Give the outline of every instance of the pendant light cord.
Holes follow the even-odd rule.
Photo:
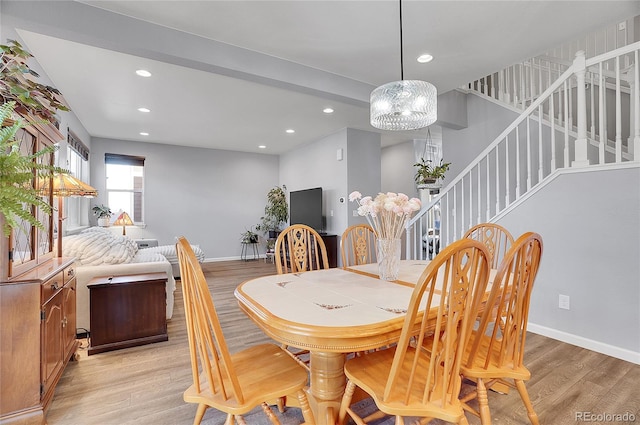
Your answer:
[[[404,80],[403,63],[403,35],[402,14],[402,0],[399,0],[399,6],[400,28],[400,48],[401,70],[401,80]]]

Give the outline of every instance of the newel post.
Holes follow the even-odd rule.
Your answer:
[[[575,157],[571,167],[579,167],[586,166],[590,164],[588,157],[587,123],[586,92],[586,82],[585,78],[586,70],[586,63],[585,52],[581,50],[577,52],[573,63],[576,69],[575,73],[577,82],[576,86],[577,98],[577,137],[575,141]]]
[[[639,53],[637,49],[634,54],[633,77],[630,84],[630,91],[633,99],[630,103],[631,116],[630,123],[631,123],[630,136],[628,144],[632,151],[634,161],[640,161],[640,72]]]

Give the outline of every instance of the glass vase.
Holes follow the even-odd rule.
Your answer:
[[[380,279],[389,281],[393,281],[398,279],[400,257],[401,255],[401,239],[397,238],[392,239],[377,239],[377,259]]]

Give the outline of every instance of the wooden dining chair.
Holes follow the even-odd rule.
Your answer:
[[[348,227],[341,236],[340,245],[342,264],[343,267],[372,263],[376,263],[376,237],[373,228],[367,224],[356,224]]]
[[[200,424],[207,408],[211,407],[227,413],[226,425],[233,425],[234,421],[245,423],[241,416],[259,405],[274,425],[280,424],[278,419],[265,401],[281,399],[289,395],[297,395],[305,422],[313,425],[314,419],[304,390],[308,379],[307,371],[275,344],[262,344],[253,346],[233,354],[229,352],[207,283],[201,268],[189,243],[184,237],[180,237],[176,245],[181,275],[193,384],[184,392],[183,397],[186,402],[198,404],[194,424]]]
[[[319,234],[312,228],[303,224],[295,224],[288,227],[281,232],[276,240],[275,247],[275,261],[278,274],[293,273],[323,269],[328,269],[329,265],[326,248],[324,242]]]
[[[464,238],[470,238],[478,240],[484,243],[487,247],[491,256],[490,263],[491,269],[496,269],[514,241],[513,237],[507,229],[495,223],[481,223],[472,227],[465,233]]]
[[[464,376],[477,382],[476,390],[465,396],[462,400],[465,409],[480,417],[483,425],[491,424],[487,390],[499,382],[517,389],[526,408],[531,423],[535,425],[539,423],[524,382],[532,376],[523,363],[530,298],[542,253],[542,241],[539,234],[528,232],[517,239],[508,251],[499,267],[477,329],[473,331],[467,346],[461,371]],[[478,401],[478,410],[473,409],[468,402],[476,397]],[[489,326],[502,318],[502,327]]]
[[[297,273],[307,271],[323,269],[329,269],[329,263],[325,245],[320,235],[312,228],[303,224],[295,224],[288,227],[281,232],[276,240],[275,247],[275,258],[277,274],[292,273]],[[310,372],[309,362],[310,362],[309,350],[297,349],[284,344],[281,347]]]
[[[458,398],[461,386],[460,365],[464,348],[486,289],[489,275],[488,254],[486,247],[480,242],[469,239],[462,239],[451,244],[437,255],[425,269],[413,291],[407,310],[399,341],[394,347],[347,360],[344,368],[348,383],[339,409],[338,424],[343,425],[348,415],[360,424],[388,415],[395,415],[395,425],[404,424],[404,416],[440,419],[459,424],[468,424],[463,409]],[[365,418],[360,418],[350,406],[356,387],[362,389],[373,398],[379,411]]]

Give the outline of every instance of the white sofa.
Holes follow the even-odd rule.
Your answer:
[[[168,321],[172,317],[174,304],[174,293],[176,286],[171,263],[161,254],[143,249],[138,251],[137,245],[133,240],[125,236],[115,235],[107,229],[97,228],[90,228],[77,235],[68,236],[63,239],[63,255],[76,258],[75,266],[77,287],[76,294],[76,327],[79,333],[90,331],[90,309],[88,284],[94,277],[140,274],[155,272],[166,272],[167,276],[166,293],[166,316]]]

